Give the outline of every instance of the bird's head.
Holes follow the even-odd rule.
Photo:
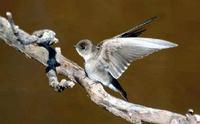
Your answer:
[[[74,46],[79,55],[83,57],[85,59],[89,56],[91,55],[93,47],[93,45],[91,41],[87,39],[83,39],[85,40],[81,40]]]

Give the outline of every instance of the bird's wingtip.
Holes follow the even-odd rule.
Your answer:
[[[175,43],[169,42],[170,43],[168,47],[171,48],[178,47],[179,45]]]

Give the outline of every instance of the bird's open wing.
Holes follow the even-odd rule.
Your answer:
[[[102,42],[100,46],[99,44],[100,49],[99,54],[97,61],[101,64],[105,66],[108,72],[116,79],[120,77],[124,71],[125,71],[132,61],[143,58],[143,57],[148,55],[152,53],[162,49],[171,48],[176,46],[178,45],[167,41],[166,41],[158,39],[146,38],[140,38],[137,37],[133,38],[118,38],[108,39]]]

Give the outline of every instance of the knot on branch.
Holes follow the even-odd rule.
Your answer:
[[[66,79],[62,79],[61,82],[58,82],[57,75],[56,77],[56,72],[53,70],[49,70],[51,71],[47,72],[47,76],[49,80],[49,85],[54,88],[55,91],[61,92],[66,88],[71,88],[75,85],[74,82],[65,80]]]
[[[186,118],[190,124],[196,124],[200,123],[200,116],[199,115],[195,115],[194,112],[194,110],[193,109],[189,109],[186,115]]]
[[[55,43],[58,43],[58,39],[54,36],[56,36],[56,33],[54,31],[47,29],[43,29],[45,30],[41,30],[33,32],[34,33],[32,35],[36,36],[38,38],[36,42],[38,43],[36,44],[49,43],[47,44],[51,45]]]

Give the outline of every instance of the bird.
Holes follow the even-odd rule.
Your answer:
[[[146,20],[142,23],[125,32],[122,33],[111,38],[106,39],[102,41],[98,44],[97,45],[93,44],[91,40],[85,39],[81,40],[77,43],[74,46],[79,55],[84,59],[84,68],[87,76],[94,81],[98,83],[100,83],[116,92],[120,93],[120,94],[124,100],[128,101],[127,93],[126,92],[120,84],[117,79],[125,72],[130,64],[138,59],[142,59],[142,58],[162,49],[172,48],[178,46],[177,44],[164,40],[160,39],[150,38],[139,37],[145,30],[146,32],[145,26],[155,20],[158,17],[153,17],[151,18]]]

